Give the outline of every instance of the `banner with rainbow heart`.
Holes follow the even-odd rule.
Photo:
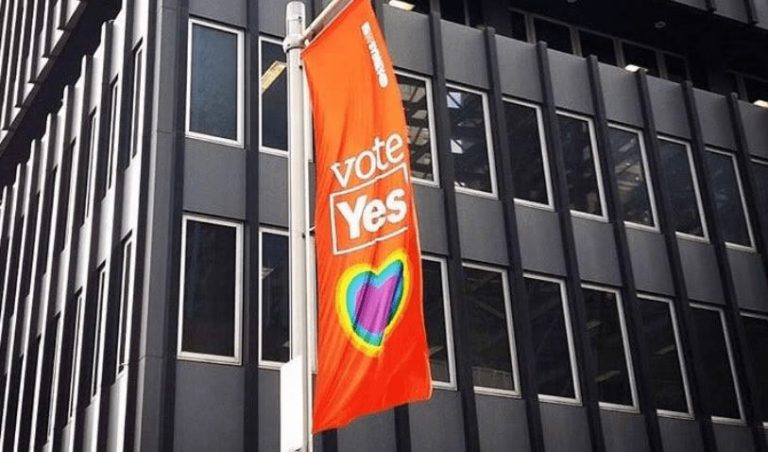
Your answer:
[[[342,426],[361,416],[413,401],[429,399],[432,391],[422,304],[421,260],[416,213],[410,177],[410,159],[407,130],[399,88],[386,46],[369,1],[354,0],[307,47],[302,53],[312,98],[316,151],[316,230],[318,289],[318,370],[314,400],[313,433]]]

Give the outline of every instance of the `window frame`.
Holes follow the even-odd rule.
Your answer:
[[[422,260],[436,262],[440,265],[441,283],[443,294],[444,321],[445,327],[449,377],[449,382],[432,380],[432,387],[450,390],[457,390],[457,385],[454,340],[450,296],[448,277],[447,258],[433,255],[422,254]]]
[[[580,375],[576,355],[576,346],[574,340],[574,334],[569,299],[565,280],[557,277],[547,276],[533,272],[524,271],[523,277],[526,278],[557,284],[559,286],[563,317],[566,333],[567,344],[569,352],[569,361],[574,392],[574,398],[550,395],[538,393],[537,396],[540,401],[560,404],[581,406],[583,403],[582,399]]]
[[[747,311],[742,311],[738,314],[744,317],[747,317],[760,320],[768,323],[768,314],[763,313],[759,313]],[[766,429],[768,429],[768,420],[762,422],[762,426]]]
[[[67,412],[67,419],[71,421],[75,416],[78,403],[80,384],[80,377],[82,365],[82,351],[84,344],[84,323],[85,305],[84,291],[82,288],[74,295],[75,313],[73,339],[73,347],[71,363],[69,387],[69,396]]]
[[[427,110],[430,139],[430,150],[434,180],[431,181],[410,175],[410,179],[415,183],[426,186],[440,188],[440,180],[439,165],[437,147],[437,138],[435,128],[433,95],[431,78],[401,69],[396,69],[394,74],[419,80],[424,82],[425,86],[427,101]]]
[[[622,342],[624,349],[624,359],[628,375],[630,390],[631,405],[626,405],[608,402],[599,401],[600,408],[615,411],[634,413],[640,412],[637,390],[637,384],[627,329],[626,321],[626,317],[624,312],[623,299],[621,291],[613,287],[590,283],[582,283],[580,288],[601,292],[614,294],[616,303],[622,337]]]
[[[672,299],[655,295],[643,293],[638,293],[637,298],[642,302],[658,302],[667,304],[669,309],[677,351],[678,358],[686,401],[686,405],[688,412],[680,412],[671,410],[659,409],[656,410],[658,416],[671,418],[684,419],[689,420],[694,419],[694,414],[692,400],[688,378],[685,356],[684,356],[675,307]]]
[[[540,105],[508,96],[503,96],[502,101],[534,109],[536,113],[538,132],[541,145],[542,163],[544,171],[546,190],[548,201],[546,204],[514,197],[515,204],[530,207],[537,208],[549,211],[555,211],[552,178],[549,154],[549,149],[546,137],[546,133],[544,121],[543,110]],[[512,147],[511,143],[507,144]]]
[[[482,102],[485,128],[484,129],[487,143],[486,150],[488,158],[489,170],[489,175],[491,186],[491,192],[483,191],[459,186],[455,184],[455,170],[453,175],[454,179],[455,191],[461,193],[492,199],[498,199],[498,187],[495,163],[495,151],[493,143],[493,134],[492,136],[490,109],[488,97],[488,93],[476,88],[470,88],[458,83],[447,82],[446,87],[447,91],[452,89],[463,91],[481,96]],[[448,140],[453,141],[450,130]]]
[[[282,47],[282,40],[266,35],[259,35],[258,39],[259,51],[258,71],[259,77],[258,96],[259,100],[258,104],[259,122],[258,126],[259,136],[259,151],[269,154],[285,158],[288,158],[289,154],[288,148],[284,150],[267,146],[263,144],[263,106],[261,85],[260,81],[264,69],[262,65],[262,53],[263,43],[271,43]],[[289,116],[290,114],[290,104],[286,98],[286,103]]]
[[[614,122],[608,122],[608,127],[627,132],[636,134],[638,136],[644,174],[645,175],[646,191],[649,197],[652,219],[655,226],[650,226],[630,221],[625,219],[623,224],[627,227],[653,232],[660,232],[658,209],[656,205],[655,191],[647,153],[647,149],[645,143],[645,135],[643,130],[635,128]],[[611,148],[610,152],[614,152]]]
[[[132,53],[133,59],[132,101],[131,110],[131,134],[128,161],[130,161],[138,154],[142,147],[144,123],[143,119],[145,110],[145,98],[144,100],[145,84],[144,74],[145,68],[143,41],[140,41],[133,49]]]
[[[538,37],[536,30],[535,23],[536,19],[562,26],[568,29],[572,52],[560,52],[563,53],[575,55],[580,55],[581,49],[580,41],[578,38],[578,28],[573,25],[555,18],[528,12],[524,12],[526,20],[527,33],[531,43],[535,43],[543,40]],[[511,7],[508,9],[515,10],[517,9]],[[523,10],[516,10],[521,12]],[[559,50],[552,49],[552,50],[559,51]]]
[[[734,425],[746,425],[746,420],[740,384],[733,354],[733,348],[725,316],[724,310],[721,308],[695,302],[690,302],[690,307],[693,308],[707,310],[717,312],[719,317],[726,346],[726,351],[728,355],[729,367],[731,371],[731,375],[734,385],[734,390],[740,418],[730,418],[719,416],[710,415],[711,421],[714,423]]]
[[[746,202],[745,193],[736,155],[732,152],[711,147],[706,147],[704,152],[710,152],[728,157],[731,161],[736,180],[739,197],[739,203],[744,214],[744,218],[747,228],[750,245],[748,246],[731,242],[724,241],[725,246],[731,249],[749,252],[756,252],[756,243],[755,236],[752,225],[752,218]],[[709,177],[710,183],[712,183],[711,177]],[[715,204],[715,209],[718,209]]]
[[[291,263],[290,240],[290,234],[288,230],[267,226],[259,226],[258,237],[259,243],[258,270],[259,274],[258,285],[258,301],[259,333],[258,364],[260,368],[279,370],[284,363],[283,362],[267,360],[263,359],[263,338],[264,330],[261,323],[263,319],[263,280],[261,277],[261,270],[263,267],[264,249],[263,244],[263,237],[265,233],[269,234],[282,236],[287,238],[289,243],[288,260],[289,271]],[[292,304],[290,298],[290,289],[288,294],[289,334],[290,340],[291,320],[291,312]],[[290,356],[292,348],[292,344],[289,348],[289,356]],[[290,273],[289,275],[289,285],[290,283]]]
[[[91,368],[91,378],[89,391],[89,399],[91,401],[99,396],[101,383],[103,378],[104,344],[106,325],[107,312],[109,299],[109,272],[108,263],[105,262],[100,265],[97,271],[98,276],[97,281],[96,292],[94,336],[92,345],[93,349]]]
[[[109,85],[110,90],[109,119],[109,139],[107,145],[107,159],[105,168],[106,172],[105,179],[104,192],[110,190],[113,185],[115,177],[115,167],[118,160],[119,137],[120,125],[120,107],[119,103],[121,99],[120,92],[120,81],[119,77],[114,77]]]
[[[185,212],[182,216],[182,230],[179,285],[179,300],[177,342],[177,353],[175,357],[179,360],[201,362],[215,364],[238,366],[242,365],[243,313],[243,224],[236,221],[193,213]],[[234,228],[236,233],[235,240],[235,264],[234,325],[234,355],[230,356],[184,351],[183,347],[184,295],[185,295],[187,226],[190,221]]]
[[[674,230],[676,237],[702,243],[710,243],[710,239],[708,221],[704,208],[698,176],[693,159],[692,148],[691,144],[687,141],[659,133],[655,139],[681,145],[685,147],[694,190],[696,198],[696,203],[702,226],[702,230],[703,236],[699,236],[687,233],[677,231],[675,225],[671,225]],[[662,172],[665,170],[660,168]]]
[[[570,212],[573,216],[598,221],[604,223],[609,223],[609,218],[603,176],[596,134],[596,130],[593,118],[585,115],[561,109],[556,109],[556,115],[584,121],[588,123],[588,128],[590,136],[590,142],[592,149],[592,156],[594,163],[596,177],[597,181],[598,195],[600,197],[601,215],[597,215],[585,212],[575,210],[567,206]]]
[[[48,395],[49,399],[49,408],[48,417],[46,420],[46,442],[51,442],[55,428],[56,416],[58,409],[59,398],[60,374],[62,358],[62,344],[64,336],[64,329],[66,325],[63,315],[58,315],[56,318],[57,325],[58,324],[54,347],[54,353],[51,384]]]
[[[119,290],[118,319],[118,329],[115,373],[117,379],[128,367],[130,359],[130,353],[131,345],[130,341],[132,325],[135,273],[135,251],[133,238],[130,234],[122,243],[122,264],[120,270],[121,274]]]
[[[244,130],[245,118],[244,98],[245,88],[244,73],[245,69],[244,40],[244,33],[242,29],[203,19],[198,17],[190,16],[187,25],[187,52],[185,108],[185,137],[237,148],[244,148]],[[236,95],[237,101],[237,139],[231,139],[190,130],[191,114],[192,44],[193,30],[195,25],[206,27],[235,35],[237,47],[237,91]]]
[[[89,124],[88,134],[89,138],[87,145],[88,161],[84,162],[85,176],[85,190],[82,209],[82,216],[80,219],[80,226],[91,216],[92,204],[91,200],[95,197],[94,193],[97,185],[98,161],[99,139],[101,131],[98,109],[94,108],[89,114],[88,120]]]
[[[506,268],[487,265],[469,261],[462,261],[462,268],[467,268],[501,274],[507,328],[508,344],[510,348],[510,355],[514,388],[510,390],[506,389],[493,388],[481,386],[473,385],[475,394],[520,398],[521,394],[518,356],[516,346],[516,335],[512,313],[510,287],[508,277],[508,272]]]

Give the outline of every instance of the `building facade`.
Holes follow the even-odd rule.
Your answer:
[[[313,439],[317,451],[623,451],[768,451],[768,73],[768,3],[764,0],[584,1],[466,0],[374,1],[396,67],[411,141],[412,167],[424,257],[425,312],[435,393],[430,401],[379,413]],[[287,124],[285,57],[281,48],[286,0],[1,0],[0,13],[0,451],[276,451],[279,447],[279,366],[289,358]],[[327,1],[307,0],[309,15],[316,15]]]

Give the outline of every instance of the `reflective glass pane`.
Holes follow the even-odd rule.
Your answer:
[[[599,61],[607,64],[616,65],[617,63],[613,39],[608,37],[603,36],[580,30],[579,34],[582,52],[583,56],[595,55]]]
[[[237,231],[234,227],[191,220],[187,220],[183,298],[183,317],[182,350],[188,352],[226,356],[234,356],[235,352],[234,336],[235,332],[236,274]]]
[[[290,359],[290,321],[289,298],[289,256],[288,245],[289,241],[287,236],[264,232],[262,236],[261,296],[262,310],[261,314],[262,332],[262,359],[267,361],[286,362]]]
[[[664,179],[665,187],[671,199],[671,212],[677,232],[704,237],[704,231],[702,223],[703,216],[699,209],[697,190],[686,145],[661,139],[659,139],[659,149],[661,160],[661,168]]]
[[[746,210],[740,191],[740,182],[736,170],[734,158],[730,155],[708,151],[706,155],[712,190],[714,195],[717,216],[723,239],[727,242],[747,246],[752,246],[748,221],[745,214]]]
[[[727,345],[724,328],[719,311],[700,308],[691,308],[694,330],[699,342],[702,361],[705,365],[704,370],[703,393],[707,394],[713,415],[719,417],[739,419],[740,414],[733,372],[730,363],[730,352]]]
[[[746,333],[747,341],[747,347],[750,361],[757,385],[758,396],[760,407],[764,422],[768,422],[768,388],[765,383],[768,375],[768,319],[748,316],[742,316]]]
[[[515,390],[515,385],[510,347],[510,332],[508,328],[505,294],[501,272],[464,267],[465,281],[464,285],[469,319],[469,331],[470,347],[473,365],[473,380],[475,386],[511,390]]]
[[[398,74],[397,76],[401,93],[408,128],[411,159],[411,173],[413,177],[428,181],[435,181],[433,156],[431,148],[431,142],[429,110],[429,95],[425,81],[419,79]]]
[[[448,86],[447,102],[450,116],[451,134],[451,154],[453,155],[456,186],[491,193],[493,190],[489,158],[489,145],[486,130],[486,123],[484,101],[484,96]]]
[[[536,41],[545,41],[549,48],[567,53],[573,53],[573,47],[571,39],[570,30],[567,26],[545,20],[538,18],[534,18],[534,25],[536,37]]]
[[[444,301],[442,268],[440,262],[429,260],[422,260],[424,313],[429,351],[429,357],[431,366],[432,380],[446,382],[451,382],[448,356],[448,339],[446,331],[446,317]]]
[[[595,162],[592,137],[592,131],[588,121],[558,114],[560,136],[569,191],[570,209],[594,215],[602,216],[601,194],[599,189],[598,180],[599,176]]]
[[[269,148],[288,151],[287,126],[287,86],[286,57],[281,45],[267,41],[261,41],[261,73],[260,77],[261,107],[261,116],[262,126],[261,137],[262,145]]]
[[[748,101],[753,102],[759,100],[768,101],[768,81],[754,79],[748,77],[744,77],[744,82],[747,93]]]
[[[584,288],[583,292],[585,305],[587,313],[587,327],[592,353],[597,370],[595,378],[598,390],[598,397],[601,402],[632,406],[633,400],[622,327],[617,295],[613,292]]]
[[[198,24],[192,24],[190,71],[189,127],[190,131],[233,140],[238,139],[238,40],[236,34]]]
[[[649,367],[650,371],[650,381],[656,409],[687,413],[688,408],[679,354],[677,345],[670,304],[665,302],[647,299],[640,299],[639,304],[642,317],[642,323],[646,345],[650,355]]]
[[[655,222],[652,206],[652,202],[645,170],[644,151],[641,141],[640,133],[609,127],[609,138],[616,174],[620,199],[625,220],[631,222],[653,227]]]
[[[505,101],[504,105],[510,151],[512,155],[514,190],[516,198],[543,204],[549,204],[548,184],[540,132],[540,127],[536,108]]]
[[[532,325],[534,355],[536,362],[536,372],[539,394],[570,398],[575,398],[574,378],[572,370],[570,349],[566,323],[566,319],[560,285],[558,283],[530,278],[525,278]]]
[[[527,29],[526,18],[524,14],[516,11],[510,11],[510,18],[511,34],[510,36],[511,38],[523,41],[527,41]]]
[[[664,58],[667,74],[667,79],[679,83],[688,79],[688,76],[686,60],[680,57],[668,54],[664,54]]]

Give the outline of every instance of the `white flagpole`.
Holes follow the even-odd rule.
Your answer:
[[[293,387],[281,388],[281,420],[281,451],[311,452],[310,408],[309,399],[311,383],[308,361],[309,352],[308,341],[307,267],[306,243],[308,239],[307,216],[307,163],[305,141],[305,101],[303,69],[301,63],[301,52],[305,44],[305,4],[299,1],[291,1],[286,8],[286,38],[283,45],[287,55],[287,65],[289,128],[289,176],[288,180],[289,194],[290,314],[291,325],[290,330],[291,358],[284,373],[291,376],[281,376],[281,384],[286,383]]]

